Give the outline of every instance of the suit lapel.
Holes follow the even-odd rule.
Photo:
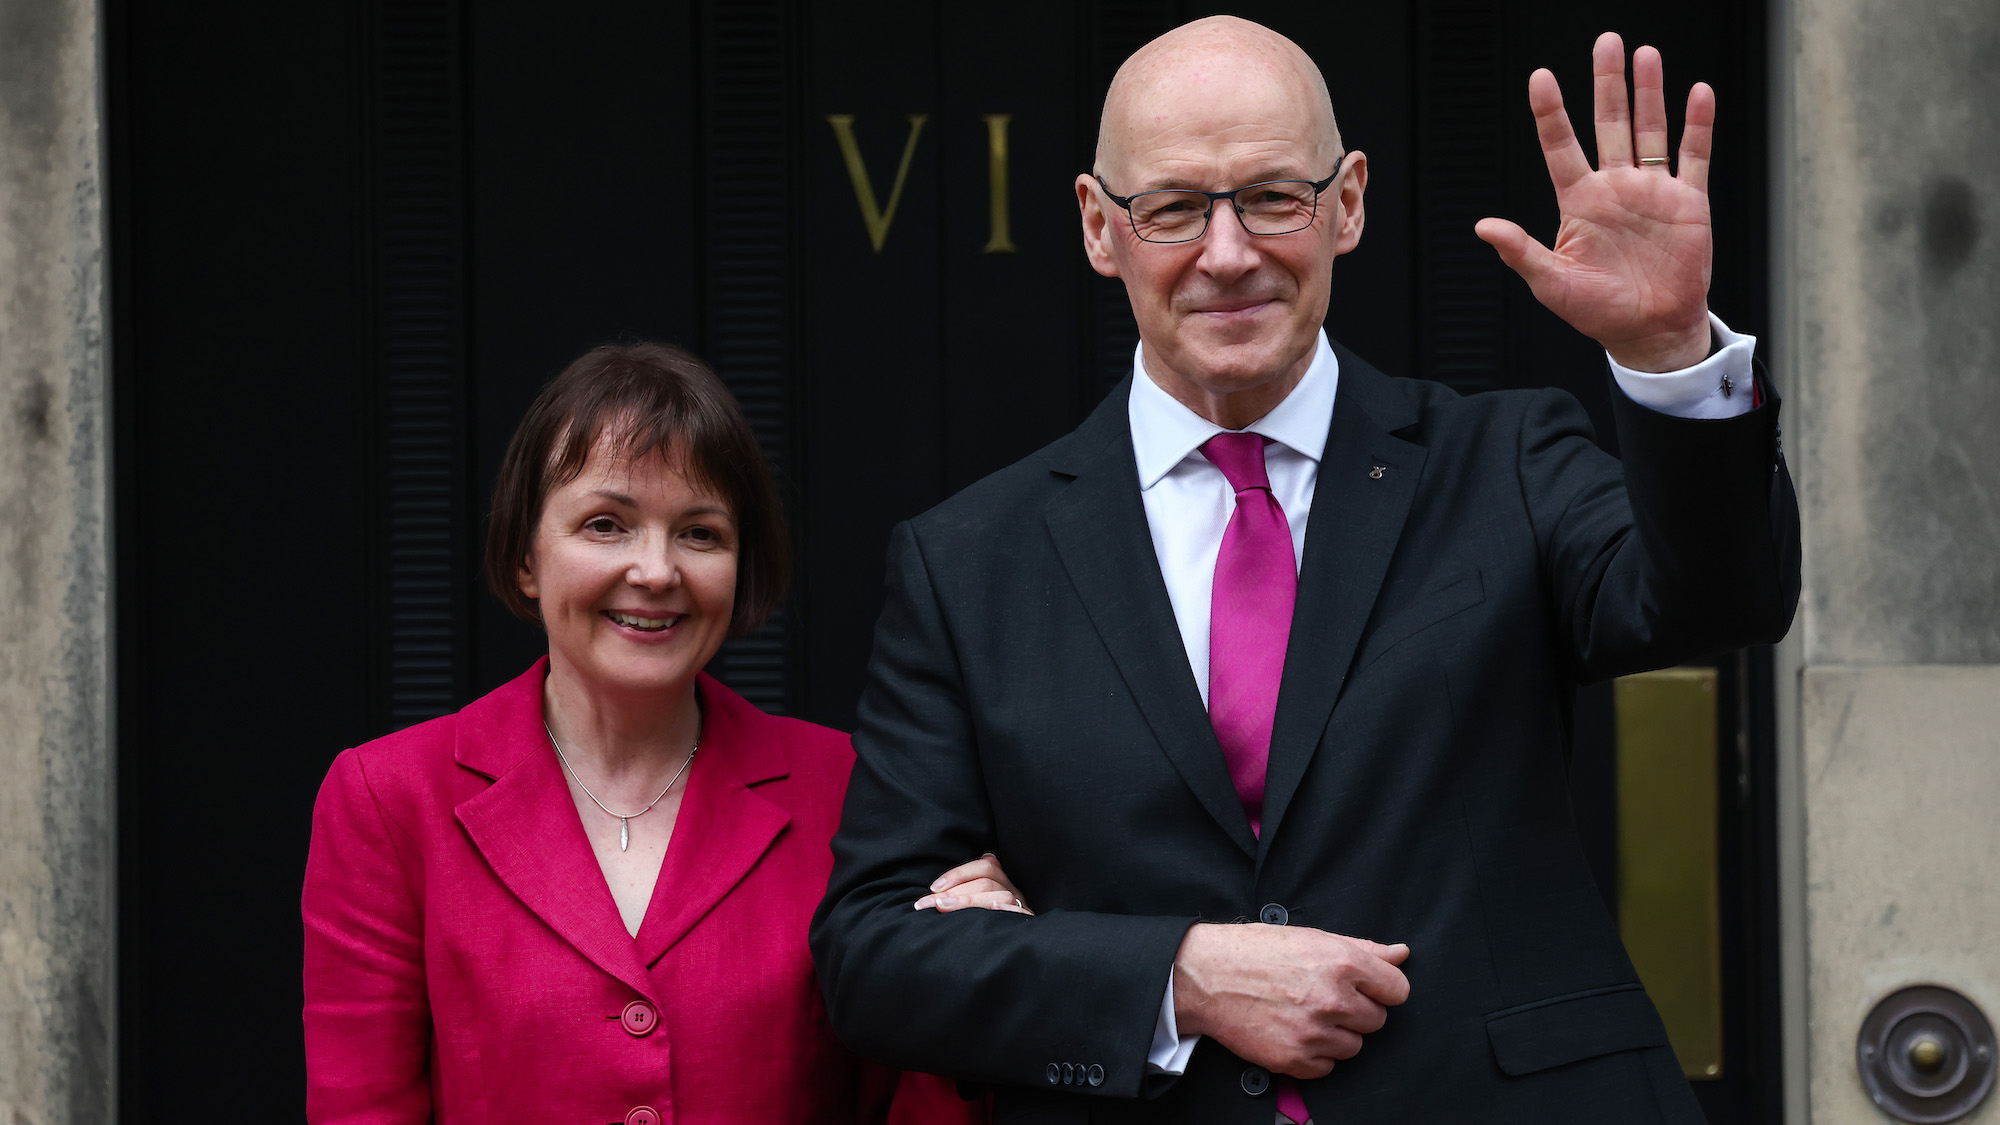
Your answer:
[[[1328,439],[1317,477],[1297,600],[1274,724],[1265,795],[1262,852],[1267,853],[1325,730],[1400,537],[1425,461],[1426,449],[1391,433],[1418,420],[1415,412],[1388,377],[1336,345],[1340,365],[1339,386]]]
[[[1202,805],[1248,856],[1255,854],[1256,843],[1239,802],[1187,661],[1146,522],[1126,410],[1129,380],[1121,384],[1073,436],[1052,452],[1052,471],[1075,479],[1047,508],[1044,515],[1061,561],[1094,627],[1162,748]]]
[[[790,823],[789,813],[751,789],[754,784],[786,776],[788,768],[776,733],[762,728],[769,720],[745,701],[704,675],[699,686],[704,711],[702,739],[663,865],[638,936],[636,955],[649,969],[747,875]]]
[[[457,752],[460,765],[495,779],[489,788],[455,807],[457,818],[492,870],[512,893],[556,933],[597,966],[642,994],[651,994],[649,981],[586,837],[559,763],[548,747],[542,723],[541,686],[546,673],[546,659],[529,672],[462,713]]]

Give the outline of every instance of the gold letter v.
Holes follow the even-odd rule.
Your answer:
[[[852,133],[853,115],[835,114],[826,118],[833,128],[862,211],[862,215],[875,253],[881,253],[902,192],[921,130],[927,119],[927,114],[908,115],[909,133],[888,199],[886,209],[878,207],[869,175]]]

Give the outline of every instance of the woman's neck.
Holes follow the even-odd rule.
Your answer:
[[[623,693],[584,683],[578,674],[553,653],[543,691],[544,718],[572,765],[590,764],[585,769],[609,781],[646,781],[662,771],[676,770],[700,736],[701,718],[694,680],[662,689]]]

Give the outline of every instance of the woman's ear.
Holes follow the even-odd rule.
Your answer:
[[[539,584],[533,569],[533,560],[532,555],[521,564],[516,573],[516,582],[517,590],[524,596],[532,600],[539,600]]]

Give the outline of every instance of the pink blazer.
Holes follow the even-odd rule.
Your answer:
[[[623,927],[541,723],[545,662],[461,711],[341,753],[318,795],[303,895],[308,1117],[312,1123],[607,1125],[981,1121],[985,1115],[939,1078],[901,1074],[858,1061],[838,1043],[829,1026],[805,939],[810,916],[827,885],[834,834],[853,758],[846,735],[807,723],[768,716],[705,675],[698,681],[705,731],[659,880],[636,941]]]

